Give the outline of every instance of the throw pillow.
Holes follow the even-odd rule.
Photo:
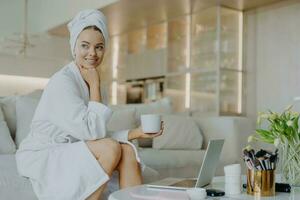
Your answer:
[[[117,109],[111,108],[113,112],[111,117],[107,125],[107,130],[112,132],[130,129],[136,128],[137,127],[137,123],[135,118],[136,112],[137,111],[133,108],[123,109]]]
[[[36,99],[40,99],[43,93],[43,90],[42,89],[38,89],[36,90],[35,90],[25,95],[25,96]]]
[[[2,97],[0,100],[0,104],[1,104],[3,111],[5,120],[7,123],[7,125],[14,140],[15,138],[17,125],[16,109],[16,99],[20,96],[5,96],[7,97]],[[40,99],[40,98],[42,94],[43,90],[36,90],[26,95],[23,95],[29,97],[36,99]]]
[[[5,121],[4,120],[4,116],[1,107],[0,108],[0,154],[11,154],[15,153],[16,149],[15,143],[11,137],[8,127]]]
[[[39,99],[36,99],[25,96],[21,96],[17,98],[16,103],[17,126],[16,131],[16,136],[15,141],[18,148],[20,144],[25,137],[29,134],[31,122],[33,118],[35,111],[39,101]]]
[[[176,115],[163,115],[162,118],[164,122],[164,133],[160,136],[153,139],[153,149],[180,149],[197,150],[202,148],[203,137],[196,123],[191,117],[180,116]]]
[[[3,111],[4,117],[4,118],[6,122],[10,132],[13,138],[15,137],[16,127],[16,96],[8,96],[1,98],[0,103]]]

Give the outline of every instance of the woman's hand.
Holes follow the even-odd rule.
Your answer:
[[[96,68],[86,68],[83,66],[79,66],[80,72],[83,78],[86,82],[89,88],[90,98],[91,101],[102,102],[100,88],[100,77]]]
[[[97,68],[85,68],[84,66],[80,66],[80,68],[79,66],[80,72],[84,80],[88,83],[89,87],[99,87],[100,85],[100,77],[97,70],[95,69]]]
[[[162,120],[161,124],[161,128],[159,132],[155,133],[145,133],[143,132],[141,127],[140,127],[136,129],[130,130],[128,136],[128,140],[131,140],[141,138],[154,138],[159,136],[162,135],[164,128],[164,123]]]

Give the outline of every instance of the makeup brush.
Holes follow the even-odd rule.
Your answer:
[[[261,164],[258,159],[254,159],[256,160],[253,160],[255,169],[260,170],[262,170],[262,168]]]
[[[268,153],[264,150],[262,149],[256,153],[255,156],[255,157],[259,158],[257,157],[263,157]]]
[[[275,169],[276,165],[276,160],[277,156],[276,155],[272,155],[269,159],[270,159],[271,167],[271,169]]]
[[[255,153],[254,149],[251,149],[249,152],[249,156],[253,161],[255,158]]]

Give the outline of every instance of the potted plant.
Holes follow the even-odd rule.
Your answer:
[[[249,136],[248,142],[255,141],[260,141],[268,143],[273,144],[279,149],[279,162],[281,167],[281,171],[283,180],[291,185],[298,186],[300,185],[300,135],[298,122],[299,120],[299,113],[291,110],[292,106],[290,106],[281,113],[271,112],[273,111],[263,112],[259,113],[257,123],[258,127],[253,135]],[[266,121],[267,128],[262,128],[262,124]]]

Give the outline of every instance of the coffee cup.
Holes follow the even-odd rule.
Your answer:
[[[228,165],[224,166],[225,182],[225,193],[229,195],[241,194],[241,165],[239,164],[230,164],[232,165]]]
[[[141,115],[141,126],[144,133],[156,133],[160,131],[161,127],[161,116],[157,114],[144,114],[146,115]]]
[[[224,172],[225,176],[230,176],[241,175],[241,165],[239,164],[230,164],[232,165],[228,165],[224,166]]]

